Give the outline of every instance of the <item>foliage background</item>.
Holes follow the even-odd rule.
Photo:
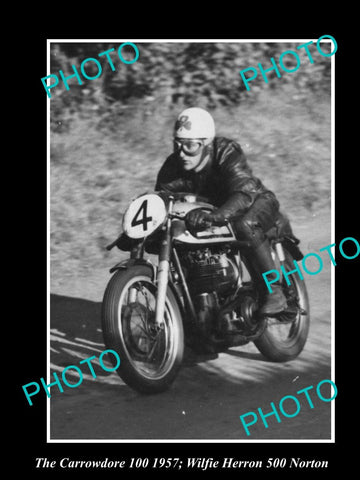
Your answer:
[[[181,109],[194,105],[206,108],[214,115],[219,134],[233,138],[241,144],[255,173],[279,198],[282,208],[290,217],[295,229],[318,217],[318,229],[328,229],[330,217],[331,181],[331,58],[320,55],[315,45],[310,46],[313,64],[303,49],[297,51],[302,64],[296,72],[288,73],[280,69],[281,79],[274,71],[267,73],[268,83],[258,73],[258,78],[250,83],[251,91],[246,91],[238,71],[261,63],[265,69],[271,67],[270,58],[277,60],[285,50],[295,50],[300,43],[221,42],[203,43],[170,42],[136,43],[140,53],[138,61],[131,65],[121,63],[116,52],[120,43],[63,43],[50,44],[50,72],[57,74],[61,68],[66,76],[72,73],[71,65],[75,65],[79,72],[82,60],[90,57],[99,59],[98,54],[111,48],[115,48],[111,55],[116,70],[112,71],[105,58],[100,59],[104,69],[98,79],[84,81],[82,86],[74,79],[69,80],[69,91],[60,84],[51,90],[50,111],[50,229],[51,289],[64,294],[94,289],[100,299],[108,269],[122,255],[107,252],[104,247],[120,233],[122,215],[131,198],[154,187],[157,171],[171,150],[173,122]],[[291,54],[284,57],[287,68],[295,68],[295,59]],[[125,58],[133,59],[133,50],[124,48],[122,52]],[[322,43],[323,52],[330,52],[330,43]],[[86,73],[96,75],[91,70],[90,62]]]

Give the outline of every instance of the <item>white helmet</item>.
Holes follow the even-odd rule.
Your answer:
[[[180,138],[195,139],[201,138],[206,139],[213,139],[215,136],[215,124],[211,115],[205,110],[201,108],[194,107],[186,109],[179,115],[175,124],[174,137]]]

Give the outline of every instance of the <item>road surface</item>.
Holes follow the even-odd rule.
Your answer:
[[[144,396],[130,389],[115,373],[104,372],[97,362],[95,380],[83,365],[84,379],[82,384],[75,388],[65,387],[63,393],[53,386],[50,402],[49,440],[89,440],[130,441],[147,440],[186,441],[319,440],[331,440],[332,414],[336,402],[323,402],[316,396],[315,389],[320,380],[331,379],[331,348],[332,336],[331,313],[331,262],[324,259],[324,268],[319,274],[305,277],[309,293],[311,310],[311,327],[308,341],[302,353],[296,360],[281,364],[267,361],[252,344],[228,350],[214,359],[198,356],[187,349],[183,366],[170,391],[158,395]],[[104,347],[100,325],[101,297],[109,276],[105,268],[103,273],[65,285],[51,294],[50,331],[50,371],[61,373],[64,368],[94,355],[98,358]],[[310,215],[304,222],[295,226],[295,232],[302,240],[301,246],[304,253],[314,252],[331,243],[329,214],[319,217]],[[271,411],[270,401],[277,405],[284,395],[295,395],[301,403],[301,411],[294,417],[281,417],[280,424],[274,415],[268,417],[268,429],[261,420],[249,428],[251,436],[247,436],[238,416],[261,407],[264,414]],[[304,396],[299,396],[296,392],[311,385],[314,408],[310,407]],[[289,403],[286,409],[294,411],[294,406]],[[118,260],[114,252],[114,264]]]

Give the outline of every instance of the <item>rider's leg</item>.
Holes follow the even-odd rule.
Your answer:
[[[263,315],[268,315],[280,313],[282,311],[288,306],[280,284],[275,282],[271,284],[272,290],[271,295],[266,289],[266,293],[263,297],[263,302],[258,312]],[[261,277],[261,281],[263,281],[262,273],[264,273],[270,270],[276,270],[276,268],[271,253],[269,241],[266,238],[263,242],[252,250],[257,271]],[[276,273],[274,274],[268,274],[267,278],[271,280],[276,279]]]
[[[253,269],[258,277],[258,281],[263,281],[262,273],[276,269],[271,253],[269,241],[265,236],[265,232],[275,223],[276,216],[278,211],[275,203],[272,204],[268,199],[260,197],[243,217],[234,223],[235,230],[238,237],[248,241],[251,245],[249,260]],[[287,303],[280,284],[273,283],[271,295],[265,288],[259,313],[263,315],[269,315],[278,313],[286,309]],[[267,278],[271,278],[269,274]]]

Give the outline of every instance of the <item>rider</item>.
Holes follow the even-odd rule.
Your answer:
[[[194,107],[186,109],[178,116],[174,131],[174,151],[166,160],[158,174],[155,190],[169,192],[191,192],[207,198],[209,202],[215,206],[215,210],[211,213],[196,209],[187,214],[187,224],[194,229],[212,225],[210,223],[231,219],[237,238],[248,242],[251,246],[250,262],[255,272],[262,279],[261,273],[276,269],[271,253],[269,241],[265,234],[275,223],[279,213],[279,203],[274,194],[266,188],[260,180],[253,175],[246,158],[239,144],[232,140],[222,137],[216,137],[214,120],[206,110]],[[264,294],[259,312],[263,315],[277,314],[285,309],[287,305],[286,299],[279,284],[273,283],[271,295],[268,291]]]

